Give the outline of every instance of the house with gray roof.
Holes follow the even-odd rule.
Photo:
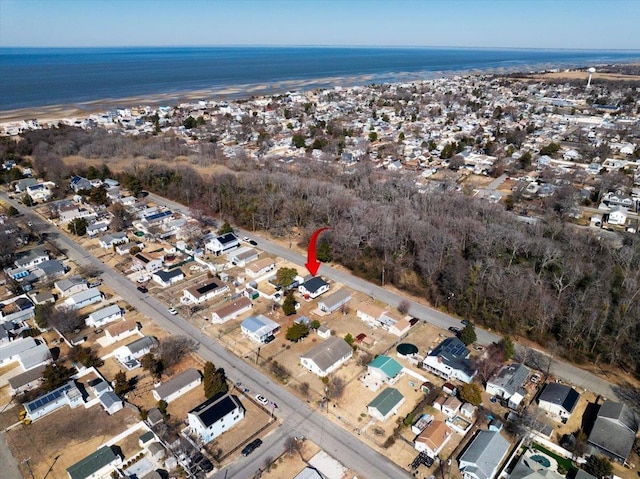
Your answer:
[[[122,460],[120,456],[114,453],[110,446],[103,446],[102,447],[68,468],[67,472],[70,479],[92,479],[109,477],[112,472],[122,465]]]
[[[194,368],[190,368],[172,378],[168,381],[153,389],[152,394],[157,401],[163,400],[169,403],[196,387],[202,383],[202,377],[199,371]]]
[[[280,329],[280,325],[276,322],[263,315],[256,316],[250,316],[241,323],[241,333],[253,341],[259,343],[267,343]]]
[[[96,328],[101,327],[109,323],[117,320],[123,318],[123,310],[118,304],[113,304],[106,307],[93,312],[84,320],[87,326]]]
[[[138,359],[148,353],[157,346],[158,342],[156,338],[152,336],[146,336],[118,348],[114,351],[114,355],[118,361],[130,370],[135,369],[140,366]]]
[[[472,440],[458,460],[459,468],[463,475],[463,479],[492,479],[496,477],[499,471],[499,467],[509,452],[510,444],[499,432],[491,431],[481,430]]]
[[[331,313],[337,310],[350,301],[352,298],[350,291],[346,288],[342,288],[321,300],[318,301],[318,306],[320,310],[326,313]]]
[[[115,232],[117,233],[107,234],[103,236],[99,239],[99,243],[102,248],[107,249],[111,248],[115,245],[117,245],[130,242],[127,236],[126,232]]]
[[[99,400],[101,404],[105,410],[109,415],[112,415],[119,410],[123,409],[124,405],[123,400],[113,391],[107,391],[99,396]]]
[[[629,456],[635,440],[639,425],[640,418],[630,407],[623,403],[605,400],[598,411],[597,416],[588,438],[588,443],[601,453],[614,460],[624,464]]]
[[[8,379],[12,397],[22,392],[27,391],[39,386],[42,381],[42,374],[46,366],[45,363],[35,367]]]
[[[54,278],[63,275],[66,271],[64,265],[59,260],[53,259],[42,262],[36,266],[33,272],[38,278],[45,277],[50,278]]]
[[[508,400],[508,406],[512,409],[517,409],[525,396],[526,392],[523,387],[528,378],[530,371],[525,365],[518,363],[504,365],[496,375],[486,382],[486,391],[490,394]]]
[[[308,352],[300,356],[300,361],[303,366],[319,376],[322,377],[326,376],[337,369],[352,357],[353,349],[344,339],[334,336],[317,345]]]
[[[93,287],[75,294],[74,294],[66,299],[63,304],[65,306],[69,308],[77,310],[89,305],[102,301],[103,297],[102,293],[97,287]]]
[[[457,379],[463,382],[467,383],[471,382],[476,373],[469,360],[470,352],[462,342],[457,337],[449,337],[444,340],[429,353],[423,361],[423,365],[425,369],[441,377],[446,380]]]
[[[16,259],[14,262],[15,266],[19,268],[24,268],[31,271],[39,264],[49,260],[50,258],[49,252],[43,248],[35,248],[18,254]]]
[[[385,389],[374,398],[367,406],[368,414],[372,417],[384,422],[392,415],[397,413],[400,406],[404,403],[405,399],[404,397],[397,389],[389,387]]]
[[[576,406],[580,396],[576,390],[569,386],[558,383],[549,383],[544,388],[538,399],[538,406],[545,411],[551,416],[560,419],[564,424],[568,420]]]
[[[88,283],[86,279],[79,275],[75,275],[56,281],[54,284],[55,289],[60,292],[62,297],[68,297],[80,292],[88,289]]]

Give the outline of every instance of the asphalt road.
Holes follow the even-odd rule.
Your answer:
[[[548,355],[543,352],[539,352],[541,369],[567,382],[608,398],[616,398],[612,384],[590,373],[571,364]],[[322,264],[317,274],[341,283],[350,288],[382,301],[397,308],[401,301],[408,299],[391,291],[350,274]],[[410,300],[409,315],[430,323],[445,330],[452,326],[462,328],[460,320],[435,309]],[[305,271],[306,258],[294,251],[248,231],[237,229],[239,237],[248,236],[257,240],[259,249],[283,258],[301,267],[301,271]],[[153,202],[166,205],[173,210],[189,214],[189,209],[185,206],[151,193],[149,197]],[[501,336],[480,328],[476,328],[477,340],[479,344],[486,345],[500,340]],[[516,348],[521,348],[517,343]]]
[[[360,441],[350,433],[326,418],[324,414],[315,410],[284,388],[223,347],[196,327],[178,315],[174,316],[168,313],[166,306],[150,295],[140,293],[131,282],[121,274],[106,266],[98,259],[83,249],[63,233],[50,233],[49,238],[59,248],[66,251],[67,256],[80,266],[91,265],[99,267],[103,271],[101,278],[106,285],[128,302],[171,334],[186,335],[195,339],[200,343],[198,352],[201,357],[224,369],[230,380],[242,382],[243,387],[249,387],[251,395],[261,394],[277,404],[275,415],[282,420],[282,425],[262,440],[264,444],[250,456],[241,459],[213,476],[222,477],[251,478],[263,464],[266,457],[276,457],[283,452],[285,442],[289,436],[304,436],[317,444],[329,454],[363,478],[410,478],[408,473]],[[52,228],[49,224],[27,208],[9,199],[1,192],[0,197],[8,201],[30,218],[36,228],[45,231]]]

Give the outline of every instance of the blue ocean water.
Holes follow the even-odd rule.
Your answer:
[[[590,66],[595,64],[637,61],[640,57],[639,51],[525,50],[520,49],[388,48],[259,47],[205,47],[133,48],[85,48],[81,49],[57,48],[0,48],[0,110],[5,110],[63,104],[79,106],[85,102],[164,94],[176,95],[182,92],[213,89],[241,85],[259,85],[298,80],[318,80],[318,86],[326,78],[350,77],[353,85],[361,76],[364,83],[426,78],[453,72],[474,71],[510,71],[540,67]]]

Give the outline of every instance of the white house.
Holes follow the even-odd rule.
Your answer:
[[[432,458],[435,458],[449,440],[452,435],[451,429],[447,426],[445,422],[440,420],[434,420],[414,439],[414,448],[420,452],[426,452],[426,454]]]
[[[31,198],[34,202],[41,201],[45,202],[49,200],[53,195],[53,190],[56,186],[55,183],[49,181],[36,183],[35,185],[31,185],[26,188],[26,192]]]
[[[252,309],[253,305],[250,299],[243,296],[230,303],[224,305],[216,309],[212,313],[212,323],[223,323],[236,318],[242,314]]]
[[[624,225],[627,219],[628,213],[627,209],[621,206],[616,206],[610,211],[609,216],[608,223],[614,225]]]
[[[35,306],[27,295],[21,295],[9,299],[0,303],[0,324],[10,322],[19,323],[28,320],[34,316]]]
[[[185,275],[183,271],[179,268],[176,268],[171,270],[164,270],[156,271],[152,276],[152,280],[158,284],[163,287],[167,287],[172,285],[184,279]]]
[[[386,421],[390,416],[397,414],[399,407],[405,402],[405,398],[396,388],[387,387],[373,399],[367,406],[368,414],[372,417],[382,422]]]
[[[134,369],[140,366],[138,359],[148,353],[157,346],[158,342],[153,336],[145,336],[141,338],[118,348],[114,351],[114,355],[118,361],[130,370]]]
[[[329,290],[329,284],[320,277],[316,276],[309,279],[303,283],[298,286],[299,293],[303,295],[307,299],[314,299]]]
[[[458,466],[463,475],[463,479],[494,479],[497,475],[500,465],[505,458],[509,451],[510,443],[496,431],[481,430],[473,439],[459,459]]]
[[[424,368],[441,377],[447,380],[454,378],[466,383],[470,383],[476,373],[469,360],[470,351],[466,347],[457,337],[448,337],[429,353],[423,362]]]
[[[385,313],[385,309],[374,304],[366,302],[360,302],[356,307],[356,314],[358,318],[365,322],[369,325],[374,327],[379,325],[378,318]]]
[[[196,387],[202,383],[202,377],[199,371],[194,368],[189,368],[168,381],[153,389],[152,394],[157,401],[163,400],[169,403]]]
[[[70,479],[101,479],[110,477],[112,472],[123,465],[120,455],[114,453],[112,449],[108,446],[102,446],[99,449],[75,464],[66,469]]]
[[[42,248],[36,248],[24,252],[18,253],[15,261],[14,262],[15,266],[19,268],[23,268],[31,271],[36,268],[38,264],[50,260],[50,256],[48,252]]]
[[[69,308],[74,309],[80,309],[86,306],[102,301],[103,296],[100,290],[96,287],[79,292],[69,297],[64,301],[63,305]]]
[[[115,232],[117,233],[108,234],[103,236],[99,239],[99,243],[102,248],[107,249],[113,248],[114,245],[124,244],[129,242],[129,238],[127,236],[126,232]]]
[[[139,270],[144,270],[148,272],[154,272],[162,269],[163,265],[164,257],[156,257],[140,252],[134,256],[133,264],[133,268]]]
[[[111,305],[93,312],[84,320],[87,326],[96,328],[101,327],[109,323],[117,320],[123,318],[123,311],[121,307],[116,304]]]
[[[263,315],[259,315],[257,316],[250,316],[241,323],[241,331],[244,336],[246,336],[253,341],[259,343],[268,343],[280,329],[280,325],[279,324]]]
[[[205,239],[205,249],[217,255],[219,255],[230,250],[238,247],[240,243],[239,240],[234,233],[228,233],[222,235],[209,238]]]
[[[367,368],[367,372],[377,377],[379,381],[388,384],[394,384],[403,374],[403,367],[399,362],[389,356],[379,355],[368,364]]]
[[[324,341],[316,346],[306,353],[300,356],[300,361],[303,366],[315,374],[321,377],[326,376],[337,369],[352,357],[353,349],[344,339],[334,336]]]
[[[79,275],[75,275],[68,278],[64,278],[55,282],[54,286],[57,291],[60,292],[61,296],[65,298],[73,295],[79,293],[88,289],[88,282],[84,278]]]
[[[580,395],[576,390],[569,386],[558,383],[547,383],[538,399],[538,404],[539,408],[545,411],[551,416],[559,419],[565,423],[571,415],[577,404]]]
[[[490,394],[504,399],[509,401],[509,407],[512,409],[517,409],[526,394],[523,387],[528,378],[530,371],[527,367],[519,363],[514,363],[502,367],[498,373],[487,381],[486,386],[486,391]]]
[[[318,306],[320,310],[326,313],[331,313],[339,309],[344,305],[348,303],[352,298],[350,291],[345,288],[343,288],[335,292],[318,301]]]
[[[50,392],[44,394],[33,400],[23,404],[26,415],[32,422],[58,409],[67,405],[73,408],[85,404],[81,393],[72,379],[62,386]]]
[[[227,258],[232,264],[236,266],[243,267],[247,264],[258,259],[258,251],[253,248],[247,247],[242,247],[227,254]]]
[[[245,269],[245,273],[252,278],[256,278],[261,276],[275,269],[276,263],[273,258],[262,258],[247,265]]]
[[[124,320],[110,325],[106,327],[104,331],[107,338],[112,342],[116,342],[138,333],[138,326],[135,321]]]
[[[216,438],[239,422],[244,418],[245,410],[237,397],[228,393],[221,395],[217,395],[209,399],[192,410],[187,413],[188,423],[192,433],[200,438],[203,443],[208,443]]]
[[[183,297],[187,299],[187,301],[197,304],[199,304],[229,291],[229,287],[216,278],[212,278],[205,283],[193,286],[184,290],[183,291]]]
[[[92,237],[94,237],[101,233],[106,232],[108,228],[108,223],[104,222],[95,222],[87,226],[86,231],[87,236]]]

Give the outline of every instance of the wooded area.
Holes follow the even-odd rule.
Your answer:
[[[217,156],[214,144],[205,144],[196,154],[176,140],[157,137],[133,138],[68,128],[31,132],[16,145],[4,145],[4,150],[29,155],[38,173],[66,185],[64,178],[82,171],[69,171],[62,161],[62,155],[77,154],[103,158],[108,167],[110,157],[143,155],[161,160],[133,166],[118,177],[123,185],[136,185],[181,202],[202,214],[213,215],[253,231],[259,230],[306,245],[309,235],[320,226],[332,227],[322,238],[329,243],[333,260],[351,269],[354,273],[379,284],[382,280],[425,298],[436,306],[504,334],[525,336],[544,345],[554,353],[578,362],[586,361],[615,363],[640,376],[640,237],[626,234],[620,248],[568,223],[552,209],[534,225],[519,221],[501,205],[475,199],[446,183],[435,183],[433,190],[419,193],[412,179],[402,174],[376,171],[363,162],[350,169],[309,159],[287,166],[275,161],[244,164]],[[189,154],[194,165],[219,162],[236,171],[212,176],[200,174],[195,167],[171,165],[162,161],[178,154]]]

